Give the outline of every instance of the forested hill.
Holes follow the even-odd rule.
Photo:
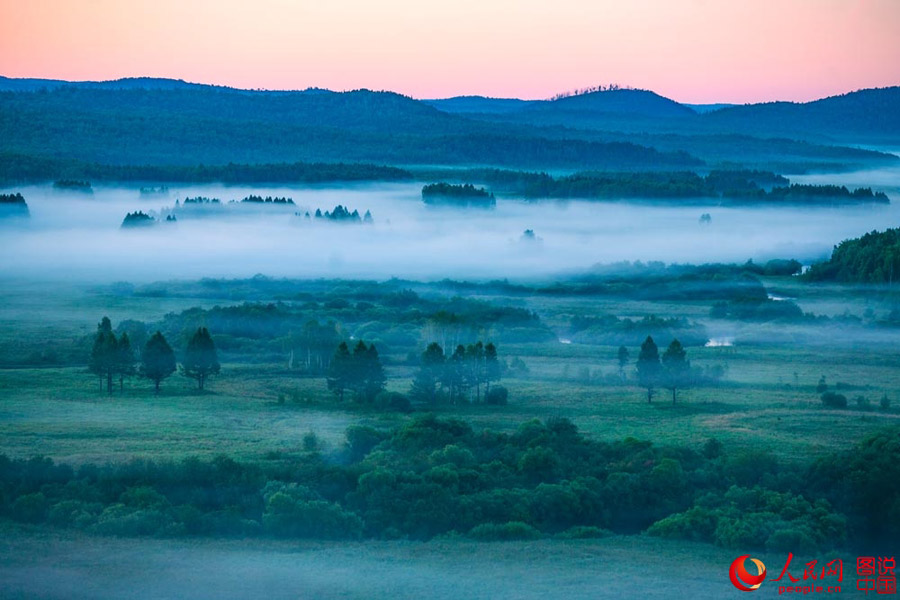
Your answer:
[[[488,164],[534,168],[615,169],[677,168],[692,167],[703,163],[684,152],[663,152],[626,142],[611,143],[546,136],[534,128],[482,122],[446,113],[399,94],[361,90],[350,92],[250,92],[207,87],[183,89],[95,89],[67,87],[33,92],[0,92],[0,153],[72,159],[107,164],[199,164],[366,161],[384,164]]]
[[[861,139],[882,139],[896,143],[900,138],[900,86],[862,90],[805,103],[777,102],[730,107],[707,113],[701,117],[706,126],[714,128],[777,134],[783,136],[817,133],[830,136],[857,136]]]
[[[547,170],[678,170],[729,164],[771,170],[848,169],[897,158],[889,155],[833,145],[833,139],[900,143],[900,88],[867,90],[805,104],[777,103],[726,108],[702,114],[648,90],[605,89],[540,101],[470,97],[420,101],[396,93],[365,90],[339,92],[317,89],[298,91],[252,91],[152,78],[136,78],[105,82],[67,82],[0,78],[0,154],[81,161],[109,165],[224,165],[229,163],[362,162],[398,165],[462,165]],[[824,141],[827,145],[793,141],[789,138]]]

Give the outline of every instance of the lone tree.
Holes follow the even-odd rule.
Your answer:
[[[326,380],[328,389],[338,395],[340,401],[343,401],[345,391],[350,386],[352,379],[352,357],[346,342],[341,342],[335,352],[327,371]]]
[[[628,363],[630,358],[630,354],[628,350],[625,346],[620,346],[617,353],[617,357],[619,368],[620,377],[624,383],[626,379],[625,372],[625,368]]]
[[[652,398],[655,393],[655,389],[659,382],[662,369],[659,356],[658,347],[649,335],[641,346],[640,352],[636,364],[638,379],[640,386],[646,388],[648,403],[652,403]]]
[[[220,365],[218,361],[215,346],[207,328],[201,326],[189,341],[182,364],[182,372],[185,376],[197,380],[199,391],[204,390],[206,379],[211,375],[220,373]]]
[[[676,401],[677,389],[687,387],[690,382],[690,362],[686,357],[686,352],[681,344],[677,339],[673,339],[662,357],[662,362],[665,372],[665,387],[672,392],[673,405]]]
[[[173,351],[163,335],[158,330],[147,342],[142,353],[141,375],[154,382],[156,395],[159,393],[160,382],[176,371],[176,359]]]
[[[112,395],[112,379],[117,370],[119,364],[118,343],[115,335],[112,330],[110,319],[104,316],[98,325],[98,329],[92,349],[89,365],[90,372],[98,376],[100,380],[100,391],[102,392],[104,379],[106,380],[108,393]]]

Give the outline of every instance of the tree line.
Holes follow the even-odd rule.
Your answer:
[[[104,316],[100,323],[92,347],[88,370],[99,378],[101,393],[105,381],[107,392],[111,395],[113,391],[113,382],[117,377],[120,390],[124,388],[124,378],[139,375],[153,382],[155,391],[158,395],[161,382],[173,374],[178,367],[174,351],[162,333],[158,331],[148,339],[138,359],[126,331],[117,337],[113,330],[110,319]],[[202,391],[209,376],[220,372],[216,348],[207,328],[200,326],[188,342],[181,365],[181,374],[197,381],[198,389]]]
[[[420,367],[415,375],[409,393],[411,398],[433,405],[440,400],[445,400],[455,405],[469,401],[481,402],[482,398],[482,387],[484,387],[484,401],[488,403],[506,404],[506,388],[491,388],[491,384],[500,381],[503,366],[499,360],[496,346],[489,342],[486,346],[480,341],[466,346],[459,344],[451,354],[446,354],[439,344],[431,343],[421,356]]]

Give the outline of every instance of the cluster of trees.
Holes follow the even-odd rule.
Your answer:
[[[848,451],[827,455],[810,464],[781,464],[774,455],[754,450],[730,450],[714,439],[697,446],[660,447],[632,438],[612,443],[586,439],[566,418],[523,422],[514,432],[474,431],[468,423],[423,415],[388,431],[361,426],[349,427],[345,446],[326,456],[313,438],[304,453],[288,460],[242,464],[225,457],[157,463],[145,460],[72,468],[44,458],[10,459],[0,455],[0,518],[108,535],[141,536],[262,536],[323,539],[396,538],[425,539],[455,531],[485,540],[545,536],[586,537],[647,531],[654,535],[714,543],[731,549],[813,553],[841,549],[847,539],[867,552],[887,551],[900,535],[900,432],[896,427],[871,435]]]
[[[812,266],[804,276],[813,281],[836,281],[846,283],[893,284],[895,279],[900,279],[900,228],[889,229],[882,232],[873,231],[858,238],[845,240],[835,247],[829,260]]]
[[[121,225],[122,228],[144,227],[156,224],[156,219],[140,210],[138,211],[127,213]]]
[[[494,194],[483,188],[477,188],[469,183],[458,185],[442,182],[425,185],[422,189],[421,194],[424,203],[432,205],[447,205],[468,207],[473,206],[487,208],[493,207],[497,204]]]
[[[430,343],[421,356],[419,368],[413,380],[409,394],[412,399],[433,405],[443,398],[453,404],[463,403],[473,400],[479,403],[482,399],[482,386],[484,386],[484,402],[496,404],[505,404],[507,399],[506,389],[499,386],[491,389],[491,384],[500,381],[504,365],[499,360],[496,346],[490,342],[485,346],[481,341],[469,345],[457,345],[452,354],[445,355],[443,348],[437,343]]]
[[[636,363],[637,380],[640,386],[646,389],[648,403],[651,403],[657,389],[661,387],[671,391],[673,404],[677,401],[677,390],[689,387],[693,382],[693,375],[690,362],[687,358],[687,354],[682,345],[677,339],[673,339],[661,357],[657,345],[649,335],[642,344]],[[620,369],[623,373],[629,357],[627,348],[621,346],[618,353]]]
[[[112,395],[114,378],[118,377],[120,390],[124,387],[124,378],[137,374],[153,382],[156,393],[158,394],[161,382],[174,373],[177,367],[176,357],[173,350],[162,333],[158,331],[149,338],[140,353],[139,362],[126,330],[117,338],[108,317],[104,317],[98,325],[98,330],[93,343],[88,368],[91,373],[99,377],[101,393],[105,380],[108,393]],[[220,369],[215,345],[206,327],[199,327],[190,339],[187,345],[181,367],[182,375],[197,381],[198,389],[202,391],[209,376],[219,373]]]
[[[69,179],[60,179],[62,180],[57,180],[53,183],[53,187],[57,189],[73,191],[77,191],[85,193],[93,193],[92,184],[88,181]]]
[[[21,193],[15,193],[13,194],[0,194],[0,217],[7,216],[21,216],[28,217],[30,214],[27,204]]]
[[[609,345],[625,345],[643,335],[655,336],[657,340],[669,341],[677,337],[687,345],[703,345],[709,338],[707,330],[702,324],[693,322],[683,317],[659,317],[655,315],[649,315],[639,319],[620,318],[613,315],[588,316],[576,315],[571,318],[569,330],[572,340],[576,342]]]
[[[371,213],[368,209],[363,217],[359,213],[355,208],[351,213],[348,208],[338,204],[332,211],[323,211],[317,208],[314,214],[315,219],[322,219],[345,223],[373,223],[373,218]],[[303,217],[310,219],[310,213],[306,212]]]
[[[346,342],[340,343],[331,360],[327,370],[326,380],[328,389],[337,395],[339,399],[343,402],[345,391],[351,390],[357,402],[371,403],[384,390],[387,380],[384,369],[374,344],[367,345],[361,339],[356,345],[351,353]]]
[[[294,205],[292,198],[282,197],[274,197],[268,196],[264,198],[258,195],[250,195],[241,200],[242,203],[267,203],[287,205]]]

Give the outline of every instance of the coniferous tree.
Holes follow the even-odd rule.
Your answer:
[[[157,331],[147,342],[142,353],[141,370],[141,375],[154,382],[156,395],[159,393],[160,382],[176,371],[176,359],[172,349],[161,332]]]
[[[679,341],[674,338],[662,356],[662,362],[665,372],[665,387],[672,391],[672,401],[674,405],[676,398],[677,390],[688,386],[690,382],[690,362],[686,357],[686,352]]]
[[[199,390],[204,390],[206,379],[211,375],[220,373],[220,368],[214,343],[206,327],[200,327],[189,341],[182,364],[182,372],[185,376],[197,380]]]
[[[366,400],[366,389],[367,361],[368,347],[361,339],[354,348],[349,365],[348,373],[349,377],[349,386],[354,392],[355,399],[359,402]]]
[[[484,378],[486,385],[485,395],[490,391],[491,383],[500,381],[502,373],[502,368],[498,358],[497,348],[493,343],[489,342],[485,347],[485,355],[484,353],[485,363]]]
[[[421,366],[414,379],[409,395],[414,399],[434,404],[437,397],[438,386],[445,378],[445,358],[444,351],[438,343],[431,343],[421,357]]]
[[[642,344],[636,365],[639,384],[647,390],[647,396],[648,402],[652,402],[652,398],[655,392],[655,388],[659,384],[661,372],[661,365],[657,346],[653,340],[649,335]]]
[[[459,344],[445,365],[444,374],[444,380],[449,390],[451,403],[461,402],[467,389],[470,379],[465,346]]]
[[[124,386],[124,377],[131,376],[135,373],[135,362],[136,362],[134,350],[131,345],[129,337],[124,331],[118,341],[117,350],[117,359],[116,372],[118,373],[120,381],[120,391]]]
[[[618,350],[617,357],[618,362],[619,366],[620,377],[624,383],[626,378],[625,375],[625,367],[627,366],[630,356],[628,349],[624,346],[620,346]]]
[[[102,392],[104,379],[106,380],[108,393],[112,395],[112,380],[119,361],[117,340],[112,328],[109,318],[104,316],[99,325],[92,349],[89,365],[89,371],[100,378],[100,391]]]
[[[370,344],[365,356],[365,396],[367,401],[372,402],[378,394],[384,390],[387,380],[385,372],[376,348],[374,344]]]
[[[481,397],[481,385],[484,380],[484,346],[480,341],[475,344],[470,344],[466,349],[466,361],[467,365],[466,376],[470,388],[474,387],[476,394],[476,401],[480,401]]]
[[[328,389],[338,395],[340,401],[343,401],[345,391],[350,385],[352,378],[351,374],[352,368],[352,357],[346,342],[341,342],[331,360],[326,377],[327,385]]]

